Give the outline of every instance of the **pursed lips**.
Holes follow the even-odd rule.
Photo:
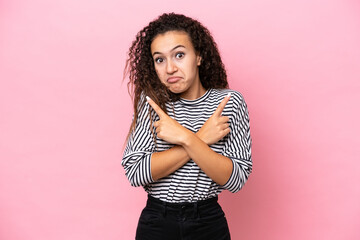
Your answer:
[[[182,78],[180,77],[176,77],[178,76],[174,77],[176,76],[172,77],[169,77],[167,80],[168,83],[174,83],[180,80]]]

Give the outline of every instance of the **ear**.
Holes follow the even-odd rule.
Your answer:
[[[199,55],[197,55],[197,66],[200,66],[201,65],[202,57]]]

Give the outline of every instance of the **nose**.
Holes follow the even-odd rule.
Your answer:
[[[168,74],[169,74],[173,73],[177,71],[177,67],[176,64],[172,61],[168,61],[167,64],[166,69]]]

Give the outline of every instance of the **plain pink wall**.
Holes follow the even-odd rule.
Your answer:
[[[198,19],[211,30],[217,42],[227,69],[231,88],[238,90],[244,95],[249,107],[253,142],[254,171],[244,188],[237,195],[225,191],[219,197],[228,219],[233,239],[360,239],[360,186],[359,138],[360,68],[360,5],[358,1],[330,0],[281,0],[227,1],[223,4],[218,1],[90,1],[2,0],[0,6],[0,240],[106,240],[133,239],[138,218],[147,198],[143,189],[131,187],[120,164],[123,144],[131,118],[131,103],[122,76],[127,50],[136,33],[150,21],[163,12],[175,11]]]

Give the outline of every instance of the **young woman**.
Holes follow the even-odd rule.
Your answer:
[[[127,176],[132,186],[143,186],[148,195],[147,203],[139,219],[136,235],[136,239],[166,240],[185,239],[201,239],[212,240],[231,239],[225,215],[217,201],[218,194],[225,189],[235,193],[242,188],[252,170],[250,129],[247,106],[241,94],[228,88],[227,76],[216,45],[209,31],[199,22],[183,15],[171,13],[161,15],[138,33],[130,48],[126,68],[129,78],[128,86],[133,98],[134,106],[134,115],[122,161]]]

